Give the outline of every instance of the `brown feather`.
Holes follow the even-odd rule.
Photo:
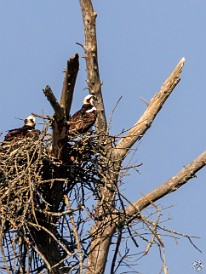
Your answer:
[[[28,116],[24,121],[24,125],[23,127],[9,130],[4,139],[4,141],[10,142],[16,139],[17,139],[24,137],[28,137],[36,139],[34,140],[38,139],[39,135],[40,135],[40,131],[39,130],[35,130],[35,118],[32,116]]]
[[[95,108],[90,104],[85,104],[87,105],[83,105],[81,109],[78,111],[70,118],[69,123],[69,134],[73,135],[78,134],[82,134],[87,132],[94,124],[96,120],[97,113],[96,108]],[[91,110],[93,111],[90,111]]]

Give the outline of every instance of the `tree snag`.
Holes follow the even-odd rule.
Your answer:
[[[96,23],[96,14],[93,8],[91,0],[80,0],[84,27],[84,46],[87,74],[88,92],[96,98],[97,117],[95,108],[96,129],[72,134],[68,131],[71,124],[70,112],[75,85],[79,67],[79,57],[77,53],[67,61],[60,101],[56,98],[51,88],[47,85],[43,91],[53,109],[54,113],[52,117],[37,114],[36,116],[44,121],[40,137],[35,139],[32,135],[16,138],[14,142],[0,142],[0,250],[2,258],[0,265],[0,269],[9,273],[42,273],[57,274],[70,273],[103,274],[108,263],[111,273],[115,273],[131,254],[128,246],[132,244],[134,248],[139,248],[138,241],[147,241],[147,246],[142,255],[146,256],[155,243],[161,251],[164,273],[168,273],[165,258],[164,234],[176,237],[176,235],[189,238],[192,243],[191,236],[167,229],[161,225],[162,209],[157,206],[155,202],[178,189],[194,177],[198,171],[206,165],[206,152],[204,152],[174,176],[151,192],[132,202],[124,195],[121,187],[124,181],[124,177],[130,169],[138,169],[141,164],[133,165],[124,167],[124,160],[137,141],[142,139],[166,101],[179,82],[185,60],[183,57],[158,91],[148,104],[144,113],[127,133],[123,136],[110,136],[102,94],[97,52]],[[108,262],[108,256],[111,246],[115,246],[111,262]],[[145,216],[144,209],[150,207],[152,218]],[[145,226],[144,231],[140,232],[139,227],[143,222]]]

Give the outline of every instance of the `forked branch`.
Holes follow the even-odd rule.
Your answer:
[[[134,144],[136,141],[141,139],[149,128],[151,127],[153,121],[167,99],[171,94],[173,90],[179,82],[181,80],[180,75],[182,71],[183,66],[185,62],[185,58],[182,58],[174,70],[167,79],[162,86],[159,92],[153,97],[148,105],[148,106],[144,113],[141,117],[137,122],[129,131],[119,142],[114,150],[114,155],[115,159],[118,159],[123,160],[124,158],[127,154],[129,150]]]

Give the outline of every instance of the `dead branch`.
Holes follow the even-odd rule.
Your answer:
[[[43,115],[42,115],[32,112],[31,114],[36,117],[47,120],[51,121],[52,119],[50,116],[46,115],[47,116]]]
[[[107,124],[104,105],[102,96],[101,87],[102,84],[100,80],[97,51],[96,27],[96,19],[97,15],[93,8],[92,2],[89,0],[80,0],[80,3],[82,12],[84,27],[84,46],[86,62],[87,74],[87,82],[90,93],[95,95],[97,101],[96,105],[98,112],[96,124],[97,128],[97,132],[100,133],[107,134]]]
[[[123,160],[124,158],[127,154],[129,150],[134,144],[136,141],[141,139],[149,128],[150,128],[156,116],[161,109],[163,105],[181,79],[180,76],[181,73],[185,62],[185,58],[182,58],[174,70],[167,79],[162,86],[160,90],[151,100],[147,108],[144,113],[138,121],[129,131],[119,142],[113,151],[113,156],[117,159]]]
[[[50,87],[47,85],[43,91],[44,93],[51,105],[54,110],[56,116],[58,121],[60,121],[64,119],[64,110],[60,105],[57,100]]]
[[[191,163],[186,166],[178,173],[166,182],[161,185],[152,191],[148,194],[142,197],[135,202],[131,205],[130,205],[125,209],[127,217],[131,220],[135,218],[138,214],[138,212],[139,212],[151,204],[151,201],[154,202],[158,200],[168,194],[175,191],[182,186],[187,183],[190,179],[194,178],[197,172],[206,165],[206,152],[204,152]]]
[[[53,108],[55,113],[54,118],[52,124],[53,133],[52,142],[52,152],[54,156],[58,159],[61,159],[65,161],[67,154],[66,144],[67,142],[67,125],[64,113],[64,109],[58,102],[50,87],[47,85],[45,89],[43,91],[48,100]]]
[[[86,272],[87,274],[93,273],[94,269],[98,268],[98,273],[103,273],[104,269],[104,265],[106,261],[108,250],[112,235],[114,235],[121,227],[130,226],[131,224],[137,217],[141,219],[141,211],[145,208],[152,204],[157,200],[170,193],[176,191],[180,187],[185,184],[191,179],[194,178],[196,173],[202,168],[206,165],[206,152],[204,152],[190,164],[183,168],[180,172],[165,183],[158,187],[148,194],[138,200],[121,211],[113,212],[113,217],[111,217],[112,220],[107,219],[107,222],[104,215],[103,219],[98,223],[97,221],[91,232],[95,233],[95,234],[91,243],[91,252],[88,257],[88,268]],[[155,229],[149,230],[157,239],[159,243],[158,245],[161,245],[161,241],[158,235],[155,231],[158,226],[158,222],[155,223]],[[122,218],[118,217],[122,214]]]
[[[64,81],[63,84],[61,97],[60,104],[64,109],[65,111],[67,121],[69,120],[70,112],[73,96],[74,89],[78,72],[79,68],[79,55],[76,53],[74,56],[70,57],[70,58],[67,62],[67,67],[65,71]]]

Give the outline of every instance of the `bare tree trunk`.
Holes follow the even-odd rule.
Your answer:
[[[105,153],[107,154],[109,174],[105,175],[104,186],[101,190],[102,200],[97,203],[96,210],[96,220],[91,232],[92,238],[86,271],[86,274],[95,273],[104,273],[112,237],[116,230],[116,224],[121,227],[121,219],[115,209],[114,193],[118,182],[118,176],[121,164],[127,154],[136,141],[142,138],[146,132],[150,127],[156,116],[171,93],[180,80],[180,76],[185,60],[183,57],[174,70],[162,86],[160,90],[149,103],[145,112],[139,120],[132,128],[119,142],[113,149],[109,144],[109,139],[107,135],[107,146],[105,146]],[[99,99],[100,102],[97,106],[100,111],[104,109],[101,92],[98,66],[96,34],[96,14],[93,9],[91,0],[80,1],[84,24],[85,42],[84,46],[87,66],[88,86],[91,92],[94,92]],[[163,196],[175,190],[192,178],[197,171],[205,165],[205,154],[202,155],[173,178],[161,186],[132,204],[122,212],[123,226],[125,222],[129,222],[139,214],[141,210]],[[98,119],[97,125],[101,126],[106,133],[106,121],[104,113],[100,112]],[[105,206],[109,211],[105,212]]]

